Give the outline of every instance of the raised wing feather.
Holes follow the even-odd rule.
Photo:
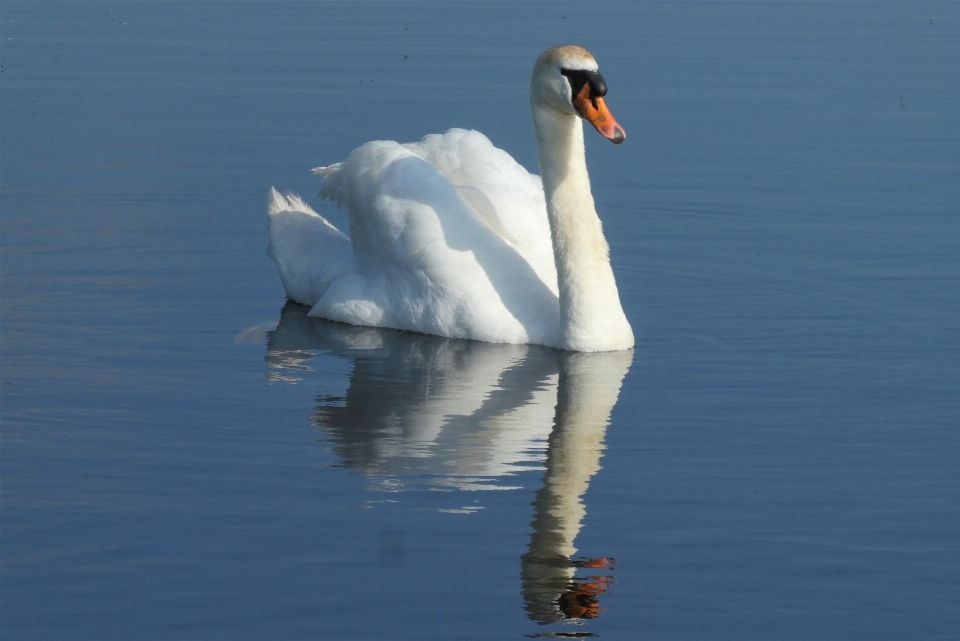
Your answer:
[[[553,292],[557,292],[557,276],[542,183],[539,176],[531,174],[507,153],[493,145],[488,138],[478,131],[451,128],[447,133],[429,135],[417,143],[402,145],[428,162],[448,179],[475,214],[522,255]]]

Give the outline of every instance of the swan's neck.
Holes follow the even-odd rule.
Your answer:
[[[533,105],[532,110],[538,160],[543,182],[558,277],[560,308],[559,348],[581,351],[599,351],[631,348],[634,343],[633,333],[624,315],[609,258],[609,251],[595,207],[586,166],[582,121],[578,117]]]

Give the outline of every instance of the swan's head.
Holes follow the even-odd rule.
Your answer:
[[[625,132],[607,108],[603,98],[607,92],[607,87],[594,58],[585,48],[575,45],[564,45],[551,48],[542,54],[535,63],[531,81],[531,101],[534,106],[577,115],[590,122],[599,133],[616,144],[622,143],[626,136]]]

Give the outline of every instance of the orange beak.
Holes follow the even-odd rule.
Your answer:
[[[610,140],[615,144],[619,144],[623,142],[626,136],[625,132],[607,108],[602,97],[590,98],[590,84],[586,83],[574,100],[574,104],[582,116],[592,124],[601,135]]]

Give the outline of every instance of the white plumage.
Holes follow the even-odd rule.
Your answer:
[[[269,209],[270,254],[276,262],[288,297],[311,308],[310,315],[351,324],[393,328],[451,337],[503,343],[533,343],[582,351],[625,349],[633,346],[633,335],[622,312],[599,221],[594,210],[586,173],[581,124],[573,90],[561,69],[585,69],[598,76],[592,56],[577,46],[550,49],[537,62],[530,91],[543,183],[478,132],[456,129],[409,144],[378,140],[359,147],[343,162],[314,170],[321,178],[321,196],[339,204],[349,214],[349,239],[294,195],[282,196],[272,188]],[[566,111],[558,111],[555,104],[559,90],[565,90]]]

